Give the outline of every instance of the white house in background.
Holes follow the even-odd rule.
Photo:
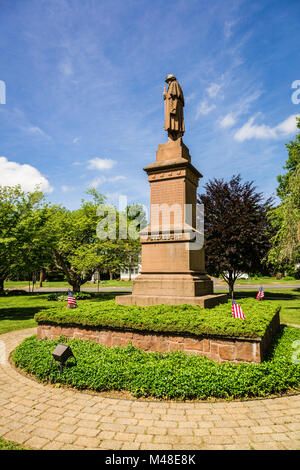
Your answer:
[[[249,275],[246,273],[241,273],[238,277],[238,279],[249,279]]]
[[[237,279],[249,279],[250,276],[246,273],[241,273],[239,274]],[[224,274],[227,275],[228,275],[228,271],[227,273]]]
[[[135,279],[139,274],[141,270],[141,264],[139,264],[138,267],[132,268],[125,268],[121,269],[120,274],[120,280],[122,280],[126,281],[131,279]]]

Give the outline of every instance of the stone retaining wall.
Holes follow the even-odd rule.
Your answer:
[[[221,362],[229,361],[237,363],[246,361],[259,363],[264,359],[268,350],[273,337],[279,327],[279,314],[275,314],[263,338],[256,339],[212,336],[184,336],[165,334],[112,330],[71,325],[54,325],[43,323],[38,325],[37,333],[38,339],[56,339],[61,336],[72,338],[91,340],[109,347],[120,346],[127,346],[130,341],[135,346],[146,351],[158,351],[163,352],[180,351],[197,354]]]

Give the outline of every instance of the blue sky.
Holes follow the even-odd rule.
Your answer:
[[[6,100],[0,104],[0,184],[22,184],[27,191],[39,182],[53,203],[61,203],[70,208],[77,208],[88,187],[94,186],[115,203],[119,195],[126,195],[129,202],[149,203],[149,188],[143,167],[155,161],[155,153],[159,144],[168,141],[163,126],[164,113],[162,94],[165,74],[174,73],[183,88],[186,101],[185,112],[186,132],[183,140],[189,148],[193,163],[204,176],[199,185],[200,193],[205,182],[214,177],[228,179],[239,172],[244,180],[254,180],[257,189],[267,196],[274,194],[277,185],[276,176],[281,173],[287,154],[284,144],[296,135],[295,115],[300,115],[300,105],[292,102],[292,84],[299,79],[300,0],[228,0],[224,1],[168,0],[0,0],[0,81],[6,85]]]

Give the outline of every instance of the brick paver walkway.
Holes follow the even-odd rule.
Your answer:
[[[35,449],[176,449],[300,449],[300,395],[279,398],[238,402],[188,402],[184,403],[115,399],[68,389],[61,389],[41,384],[19,373],[7,363],[0,366],[0,436]],[[24,338],[35,333],[35,329],[28,329],[0,335],[0,340],[5,342],[8,355]]]

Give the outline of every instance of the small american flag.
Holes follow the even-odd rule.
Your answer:
[[[264,296],[263,286],[260,286],[259,288],[259,292],[257,293],[256,300],[262,300]]]
[[[240,306],[232,299],[232,314],[234,318],[238,318],[245,319],[245,316]]]
[[[71,291],[69,291],[68,294],[68,303],[67,307],[74,308],[78,307],[77,306],[76,300]]]

